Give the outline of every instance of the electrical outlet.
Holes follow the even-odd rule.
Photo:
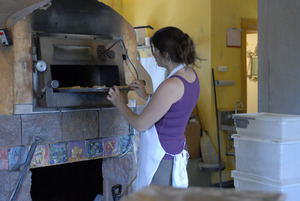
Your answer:
[[[0,29],[0,39],[3,46],[7,46],[12,45],[12,41],[7,28],[3,28],[5,29]]]
[[[218,71],[222,72],[226,72],[227,70],[227,66],[218,66]]]

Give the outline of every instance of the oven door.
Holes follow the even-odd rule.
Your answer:
[[[126,51],[120,42],[121,38],[110,36],[79,35],[69,34],[56,34],[32,33],[33,42],[32,45],[34,70],[33,77],[34,107],[37,111],[40,108],[54,108],[58,109],[65,108],[95,108],[112,106],[111,102],[106,99],[108,89],[114,85],[119,86],[126,99],[129,88],[126,86],[123,61],[126,57]]]

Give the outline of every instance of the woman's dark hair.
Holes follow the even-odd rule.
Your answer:
[[[178,63],[182,63],[186,65],[187,66],[191,64],[195,65],[195,60],[200,58],[196,55],[193,41],[192,40],[189,35],[184,33],[184,32],[179,29],[175,27],[167,27],[160,29],[151,37],[150,42],[153,51],[153,46],[159,50],[162,57],[166,57],[165,56],[167,52],[171,60],[172,61]]]

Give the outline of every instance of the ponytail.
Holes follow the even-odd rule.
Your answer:
[[[172,62],[181,63],[182,63],[186,65],[187,66],[191,65],[195,65],[195,60],[202,60],[196,55],[193,41],[188,34],[187,34],[183,32],[179,29],[175,27],[166,27],[159,30],[152,36],[150,40],[151,44],[152,45],[160,51],[162,57],[163,56],[164,56],[167,52]]]

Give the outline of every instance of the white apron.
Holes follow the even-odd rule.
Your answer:
[[[137,173],[137,177],[136,190],[138,190],[144,187],[149,186],[155,173],[158,169],[159,165],[165,154],[167,154],[161,145],[155,125],[152,126],[152,127],[140,134],[139,158],[139,161]],[[188,152],[184,149],[181,153],[174,155],[173,169],[172,176],[172,187],[188,188],[188,177],[186,167],[189,156]],[[181,64],[172,71],[167,78],[167,79],[177,72],[179,70],[185,66]],[[148,103],[150,99],[146,102]]]

